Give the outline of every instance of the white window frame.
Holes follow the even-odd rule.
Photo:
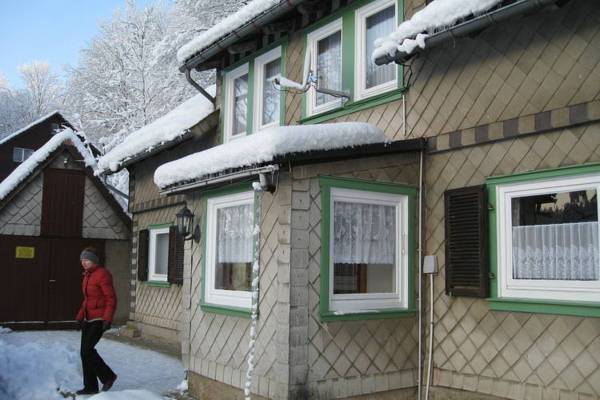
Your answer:
[[[23,162],[32,155],[35,151],[31,149],[18,147],[14,147],[13,149],[13,153],[12,158],[13,162],[19,162],[19,163]],[[15,158],[15,151],[19,151],[20,155],[20,159]],[[30,154],[26,156],[27,152],[28,153]]]
[[[263,102],[263,85],[265,73],[265,65],[280,58],[280,67],[283,67],[282,52],[281,46],[279,46],[258,57],[254,61],[254,119],[254,133],[264,129],[280,125],[281,109],[281,102],[284,100],[279,91],[280,103],[279,111],[274,122],[267,124],[262,124]]]
[[[162,228],[150,228],[149,233],[149,243],[148,266],[148,275],[149,281],[166,282],[168,281],[168,274],[156,274],[156,267],[157,235],[162,234],[167,234],[167,240],[169,240],[169,227],[164,227]],[[168,256],[169,247],[167,247],[167,265],[166,267],[168,272],[168,264],[169,254]]]
[[[254,191],[248,191],[239,193],[211,198],[207,199],[207,220],[206,247],[205,251],[206,257],[204,287],[204,302],[210,304],[228,307],[233,307],[247,309],[251,309],[252,299],[252,293],[249,291],[240,291],[216,289],[214,284],[215,280],[216,250],[217,214],[218,209],[223,208],[249,204],[254,207]]]
[[[513,198],[576,190],[595,189],[600,195],[600,175],[582,175],[568,177],[500,185],[496,186],[496,198],[498,222],[497,227],[497,246],[498,298],[521,299],[597,302],[600,297],[600,281],[541,280],[513,279],[512,274],[512,231],[511,202]]]
[[[250,85],[249,64],[246,63],[226,73],[225,77],[224,116],[224,143],[247,135],[248,131],[248,108],[250,105]],[[235,109],[234,102],[234,80],[246,74],[248,75],[248,85],[246,119],[246,131],[234,135],[232,134],[234,114]]]
[[[318,47],[317,45],[319,41],[339,31],[341,36],[341,54],[340,52],[341,62],[340,79],[343,84],[343,30],[342,17],[312,32],[307,35],[307,51],[309,51],[311,55],[310,60],[310,68],[316,75],[317,71],[317,53]],[[327,111],[341,107],[343,103],[341,98],[335,99],[319,106],[316,105],[316,90],[314,86],[306,92],[306,106],[307,116],[310,116],[323,113]]]
[[[367,312],[384,309],[408,309],[408,301],[409,297],[408,288],[408,203],[409,197],[405,195],[340,188],[331,188],[330,205],[330,241],[329,246],[330,250],[329,271],[329,310],[334,313],[348,313]],[[396,277],[394,284],[395,292],[389,293],[334,294],[334,205],[334,201],[344,201],[354,203],[377,204],[394,206],[396,210],[396,253],[395,257]]]
[[[395,21],[397,24],[398,18],[398,5],[396,0],[379,0],[360,8],[356,10],[355,17],[355,71],[354,75],[355,79],[355,91],[354,96],[355,100],[360,100],[390,91],[398,88],[398,68],[394,68],[395,79],[371,88],[366,89],[366,67],[365,56],[371,56],[366,54],[366,22],[367,18],[393,5],[395,10]]]

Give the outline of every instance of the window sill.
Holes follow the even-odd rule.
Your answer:
[[[348,102],[341,107],[318,114],[303,118],[298,121],[301,124],[314,124],[319,123],[340,117],[349,114],[353,113],[401,99],[405,89],[401,88],[402,89],[397,89],[377,95],[372,97],[359,100],[355,102]]]
[[[375,311],[355,313],[339,313],[333,312],[321,313],[320,316],[321,321],[352,321],[363,320],[386,319],[413,317],[417,314],[415,309],[390,309],[388,310]]]
[[[200,307],[204,312],[221,314],[231,316],[243,318],[251,318],[252,313],[250,309],[235,307],[219,305],[205,303],[201,303]]]
[[[574,302],[525,299],[513,298],[515,299],[495,298],[490,298],[488,301],[491,310],[498,311],[536,313],[566,315],[584,317],[600,317],[600,303]]]
[[[145,281],[146,285],[156,287],[168,288],[172,285],[168,282],[164,281]]]

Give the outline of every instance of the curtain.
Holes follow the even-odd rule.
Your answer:
[[[247,81],[248,76],[245,75],[234,80],[234,108],[233,129],[232,133],[235,135],[246,131],[247,103],[248,83]]]
[[[339,31],[317,42],[317,65],[318,87],[336,90],[341,90],[342,67],[341,58],[341,32]],[[317,92],[316,95],[316,105],[318,106],[336,100],[336,98],[332,96]]]
[[[251,263],[253,259],[253,242],[252,238],[253,224],[253,211],[251,204],[242,205],[218,209],[217,216],[217,263]]]
[[[396,220],[395,206],[341,202],[334,202],[334,218],[333,225],[334,231],[333,258],[335,263],[357,264],[361,263],[370,264],[395,264]]]
[[[267,63],[264,67],[263,94],[262,123],[264,125],[277,121],[280,110],[279,103],[280,105],[280,92],[275,88],[270,80],[279,74],[280,74],[280,58],[269,63]]]
[[[598,231],[598,222],[585,222],[581,223],[572,223],[537,225],[516,226],[512,228],[513,240],[513,278],[518,279],[551,280],[599,280],[599,267],[600,255]]]
[[[386,37],[395,30],[395,7],[391,6],[381,11],[366,18],[366,50],[365,54],[366,70],[366,89],[371,88],[385,83],[395,79],[397,66],[393,63],[387,64],[383,66],[377,66],[372,59],[371,56],[375,48],[375,42],[377,38]]]

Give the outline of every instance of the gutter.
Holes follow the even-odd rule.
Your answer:
[[[458,37],[462,37],[486,28],[494,24],[518,15],[526,13],[540,9],[552,3],[556,2],[556,0],[520,0],[514,3],[486,13],[464,22],[460,23],[449,28],[431,35],[425,38],[425,48],[417,47],[413,52],[409,53],[398,51],[392,56],[387,54],[376,59],[375,62],[378,66],[394,62],[397,64],[402,64],[420,52]]]
[[[266,10],[261,14],[248,21],[239,28],[232,31],[186,60],[183,65],[179,68],[181,72],[186,72],[198,67],[202,63],[234,43],[239,41],[243,37],[260,30],[263,25],[273,21],[295,8],[305,0],[284,0]]]
[[[185,76],[187,81],[197,90],[207,99],[213,104],[213,107],[216,103],[216,98],[212,96],[203,88],[195,81],[191,78],[191,74],[190,70],[186,66],[185,71]]]

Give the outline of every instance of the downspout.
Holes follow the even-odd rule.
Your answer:
[[[419,216],[418,233],[418,314],[418,387],[417,400],[421,400],[423,367],[423,360],[422,351],[423,347],[422,326],[423,313],[422,306],[422,293],[423,287],[422,283],[423,267],[423,234],[422,236],[423,228],[423,190],[424,180],[423,176],[424,154],[424,150],[421,148],[419,159],[419,203],[418,212]]]
[[[195,81],[192,79],[190,70],[189,68],[185,68],[185,76],[187,81],[206,98],[214,105],[215,105],[216,101],[215,97],[212,96],[203,88]]]

